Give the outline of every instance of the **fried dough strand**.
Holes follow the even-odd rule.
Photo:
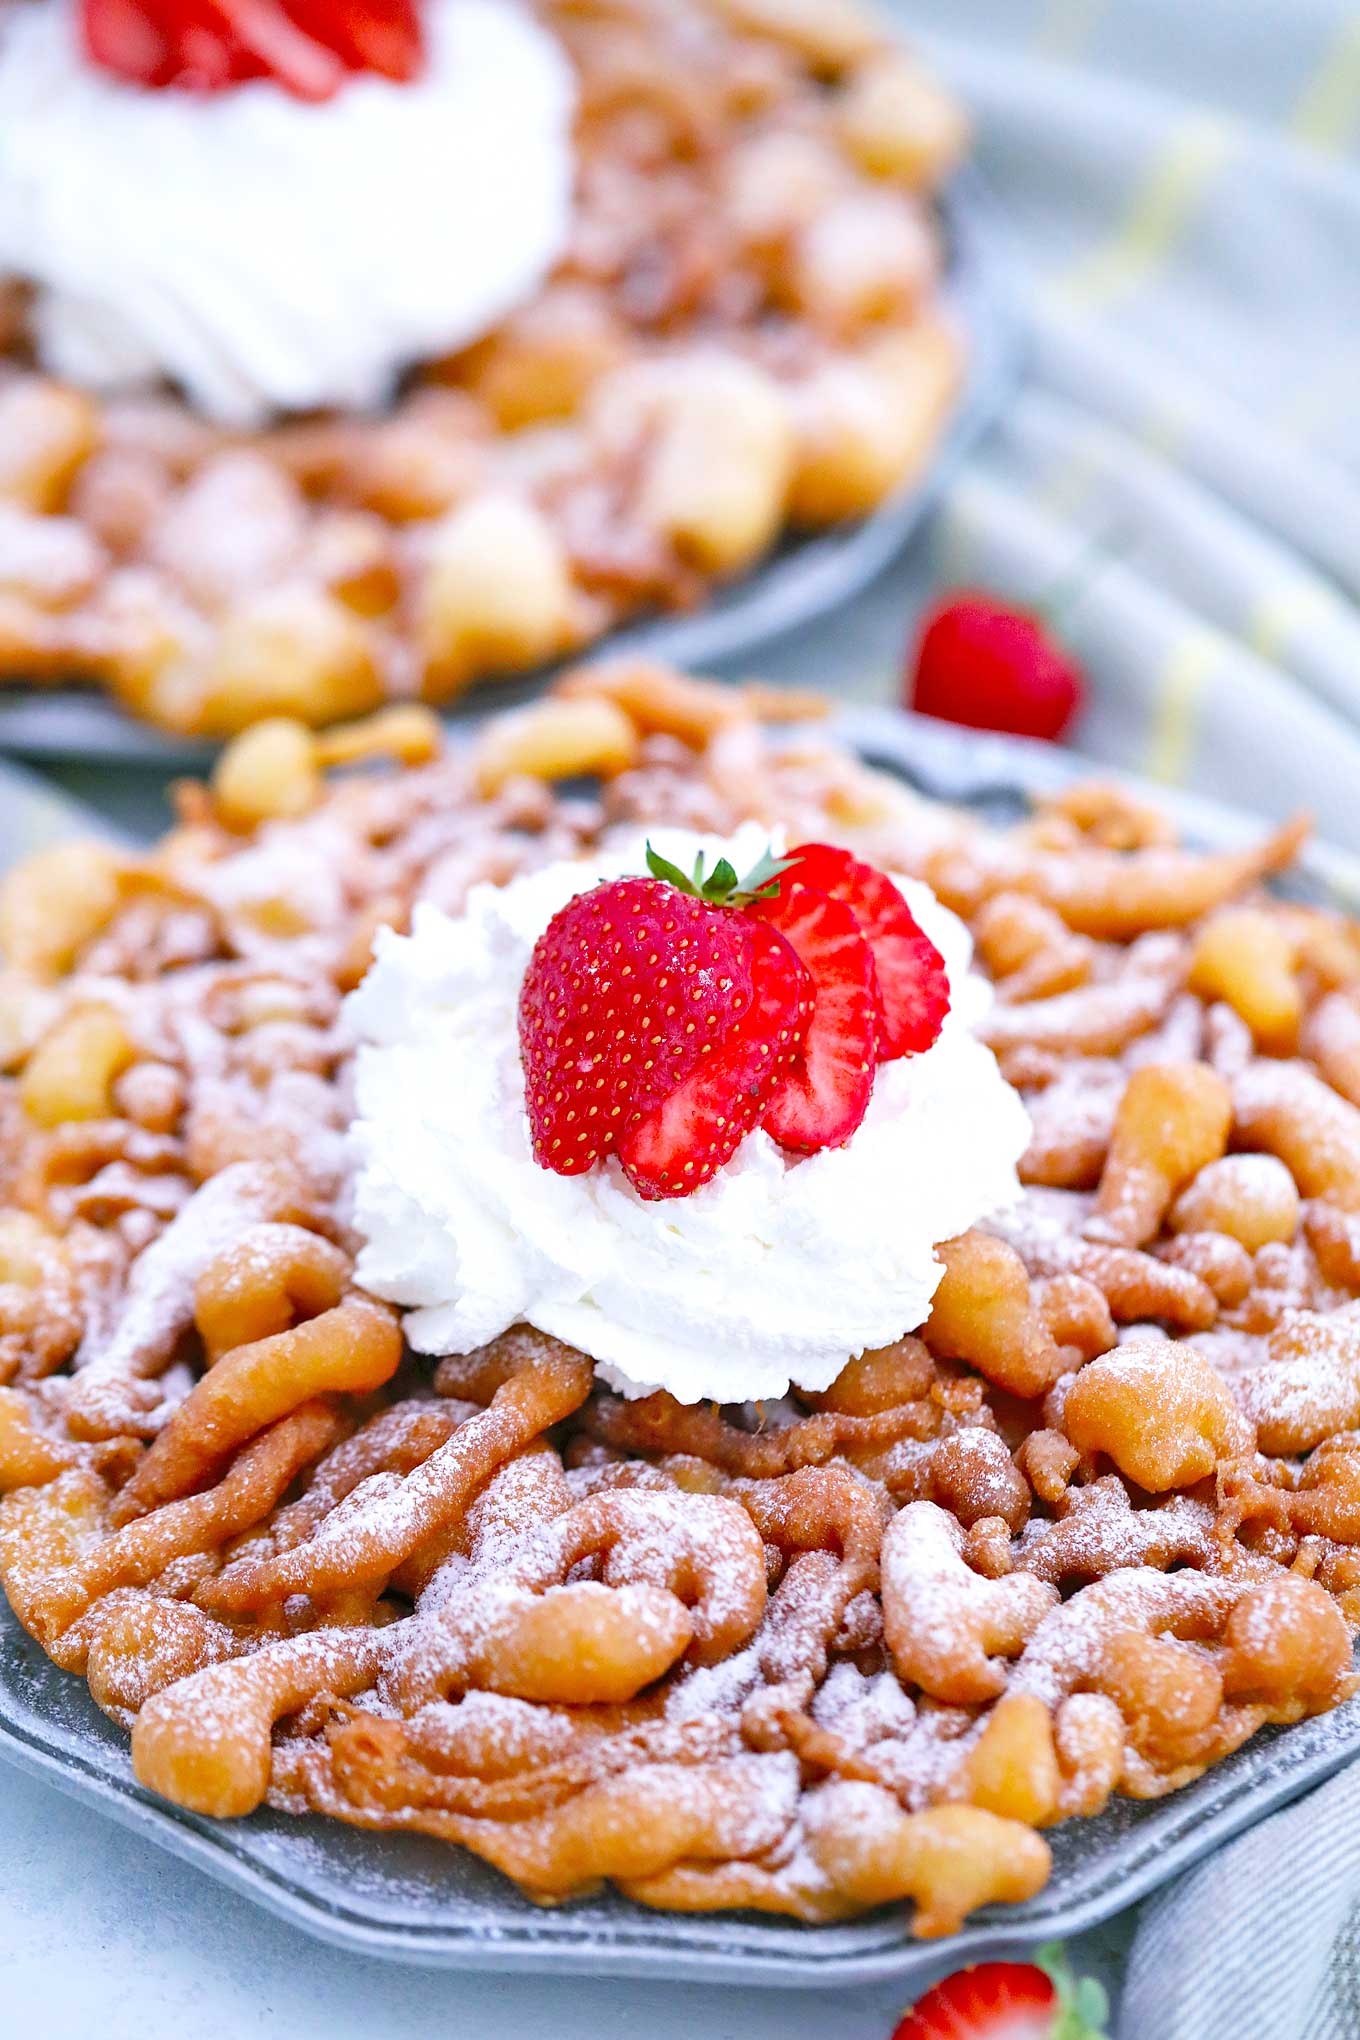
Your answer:
[[[1109,788],[1078,791],[1006,835],[926,806],[802,729],[766,740],[745,695],[638,664],[570,676],[552,705],[588,704],[629,762],[593,802],[548,786],[579,765],[580,720],[504,724],[479,759],[436,756],[417,728],[348,733],[334,756],[413,761],[327,786],[316,754],[286,816],[270,810],[281,758],[243,749],[147,860],[46,860],[0,895],[0,1015],[15,1046],[0,1247],[0,1577],[16,1617],[126,1731],[142,1782],[205,1816],[231,1818],[263,1804],[466,1846],[551,1904],[612,1880],[639,1903],[680,1909],[759,1908],[813,1923],[906,1904],[918,1935],[952,1932],[976,1905],[1031,1896],[1049,1875],[1048,1826],[1191,1780],[1267,1724],[1326,1710],[1352,1693],[1350,1634],[1360,1623],[1360,1138],[1351,1053],[1360,946],[1351,923],[1261,891],[1298,836],[1203,857]],[[346,1053],[336,1014],[382,919],[401,924],[422,896],[457,911],[470,886],[581,852],[612,822],[676,820],[722,832],[752,812],[930,878],[968,915],[1000,992],[987,1027],[1035,1123],[1019,1205],[941,1246],[933,1309],[916,1332],[852,1358],[829,1386],[761,1408],[684,1406],[661,1392],[631,1400],[597,1385],[589,1359],[526,1325],[434,1365],[402,1348],[398,1315],[359,1286],[349,1225]],[[100,1050],[85,1090],[71,1042]]]

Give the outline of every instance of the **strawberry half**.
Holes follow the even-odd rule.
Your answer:
[[[539,1164],[559,1174],[582,1174],[613,1149],[621,1133],[660,1104],[748,1011],[753,995],[754,930],[744,915],[687,895],[663,879],[636,877],[603,884],[577,896],[555,915],[534,948],[519,1000],[519,1032],[533,1153]]]
[[[840,847],[811,842],[788,852],[788,862],[801,882],[849,906],[873,952],[882,1016],[878,1053],[880,1062],[927,1050],[938,1037],[951,1000],[943,958],[916,921],[897,886],[883,872],[859,860]]]
[[[752,904],[748,914],[779,931],[811,976],[814,996],[805,1042],[777,1083],[761,1121],[764,1130],[782,1146],[805,1153],[845,1143],[862,1123],[872,1091],[882,1017],[873,953],[851,908],[803,882],[798,868],[781,872],[776,893]]]
[[[624,1170],[641,1196],[652,1199],[688,1194],[712,1178],[757,1124],[781,1074],[798,1056],[805,1042],[814,991],[807,972],[784,937],[761,922],[752,922],[754,996],[749,1007],[714,1048],[652,1112],[631,1124],[619,1138],[617,1152]]]
[[[1091,1978],[1073,1979],[1060,1949],[1055,1946],[1040,1951],[1040,1963],[989,1962],[956,1971],[930,1989],[896,2026],[890,2040],[1101,2040],[1108,2009],[1103,1988]]]

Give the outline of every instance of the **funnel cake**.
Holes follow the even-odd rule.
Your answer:
[[[610,1881],[646,1906],[762,1909],[813,1923],[909,1904],[917,1935],[947,1935],[978,1905],[1028,1898],[1046,1881],[1052,1825],[1181,1787],[1260,1730],[1332,1708],[1354,1691],[1350,1637],[1360,1618],[1360,927],[1338,913],[1271,896],[1304,833],[1292,825],[1231,854],[1200,854],[1119,790],[1083,785],[1004,832],[923,801],[828,743],[802,703],[619,664],[570,675],[552,695],[445,754],[431,717],[381,718],[325,742],[277,721],[227,751],[213,785],[182,790],[179,826],[147,857],[63,845],[18,868],[4,885],[5,1204],[0,1229],[0,1573],[16,1617],[130,1734],[139,1779],[183,1807],[226,1819],[268,1804],[378,1829],[414,1829],[472,1849],[545,1904]],[[586,1356],[525,1326],[435,1366],[404,1349],[398,1313],[356,1287],[348,1198],[349,1070],[338,1006],[365,969],[376,927],[595,844],[609,824],[643,818],[727,831],[751,816],[923,878],[971,924],[998,998],[982,1026],[1034,1120],[1019,1207],[947,1244],[932,1312],[915,1333],[851,1361],[828,1390],[757,1410],[606,1393]]]
[[[0,681],[99,684],[131,713],[182,735],[226,736],[273,712],[323,726],[400,698],[451,699],[479,678],[526,670],[571,653],[637,613],[688,609],[759,561],[782,532],[860,519],[924,468],[954,399],[964,343],[940,304],[942,253],[931,197],[963,152],[960,110],[857,0],[783,6],[731,0],[538,0],[535,12],[566,54],[577,81],[576,195],[567,251],[539,290],[470,349],[416,369],[386,412],[298,415],[250,432],[214,426],[173,395],[96,398],[32,367],[35,306],[0,276]]]

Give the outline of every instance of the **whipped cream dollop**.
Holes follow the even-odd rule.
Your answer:
[[[592,1355],[606,1381],[630,1397],[662,1386],[682,1401],[743,1402],[827,1387],[853,1355],[893,1340],[923,1322],[942,1271],[933,1247],[1019,1197],[1015,1166],[1030,1137],[1026,1111],[973,1031],[991,992],[972,970],[967,928],[917,881],[896,881],[947,965],[952,1009],[929,1052],[879,1066],[866,1119],[846,1146],[795,1159],[757,1130],[708,1184],[685,1198],[643,1201],[613,1158],[587,1174],[559,1177],[531,1156],[517,1026],[519,991],[536,939],[562,905],[599,880],[644,870],[640,836],[585,862],[558,863],[501,887],[475,887],[458,919],[418,903],[409,937],[382,931],[373,965],[346,1007],[357,1040],[354,1220],[364,1241],[356,1277],[371,1292],[409,1308],[405,1333],[416,1350],[436,1354],[470,1351],[524,1321]],[[700,848],[747,870],[767,844],[768,831],[753,826],[726,842],[669,829],[650,832],[654,846],[686,870]]]
[[[563,250],[569,231],[574,168],[571,133],[575,81],[562,47],[513,0],[430,0],[423,14],[427,56],[421,77],[407,85],[358,74],[325,104],[306,104],[264,80],[205,97],[179,90],[143,91],[82,58],[71,0],[0,10],[0,270],[37,284],[36,342],[53,373],[97,392],[175,379],[204,413],[230,425],[252,425],[277,409],[373,407],[386,399],[403,367],[472,342],[533,291]]]

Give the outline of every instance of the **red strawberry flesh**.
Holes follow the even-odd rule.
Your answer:
[[[622,1131],[660,1104],[744,1015],[752,1003],[754,928],[745,915],[686,896],[659,879],[636,877],[601,885],[578,895],[554,916],[535,947],[521,992],[518,1021],[534,1159],[557,1174],[582,1174],[613,1149]]]
[[[803,883],[796,868],[781,875],[777,896],[754,903],[747,912],[780,932],[812,976],[814,995],[806,1041],[778,1082],[760,1123],[781,1146],[804,1153],[845,1143],[862,1123],[872,1091],[881,1013],[873,954],[850,907]]]
[[[686,1195],[706,1182],[732,1157],[741,1141],[754,1129],[781,1074],[801,1052],[812,1004],[812,986],[807,971],[784,938],[762,922],[752,922],[754,996],[747,1011],[658,1106],[619,1136],[618,1156],[630,1180],[643,1198],[652,1199]]]
[[[344,80],[344,67],[334,51],[296,26],[277,0],[176,0],[176,5],[239,46],[248,61],[253,60],[294,97],[318,103],[332,97]]]
[[[890,2040],[1050,2040],[1060,2003],[1054,1984],[1044,1970],[1030,1963],[990,1962],[954,1972],[928,1991],[896,2026]]]
[[[79,15],[79,30],[85,56],[96,66],[137,84],[154,85],[168,83],[174,69],[171,38],[163,7],[134,0],[86,0]]]
[[[961,725],[1048,740],[1062,736],[1085,705],[1085,685],[1080,671],[1036,617],[1009,608],[987,595],[950,596],[925,619],[908,685],[908,704],[918,712]]]
[[[284,9],[301,30],[334,52],[350,71],[369,71],[402,83],[419,74],[423,52],[420,21],[412,0],[347,0],[342,8],[333,0],[283,0]]]
[[[317,103],[333,97],[350,73],[368,71],[402,83],[419,75],[425,53],[420,19],[413,0],[79,0],[79,29],[86,56],[96,65],[138,85],[213,93],[253,79],[269,79],[296,98]]]
[[[948,979],[940,952],[920,928],[897,886],[881,871],[857,859],[846,850],[826,844],[805,844],[787,853],[801,881],[850,907],[873,954],[883,1018],[878,1054],[881,1062],[927,1050],[937,1039],[950,1003]]]

